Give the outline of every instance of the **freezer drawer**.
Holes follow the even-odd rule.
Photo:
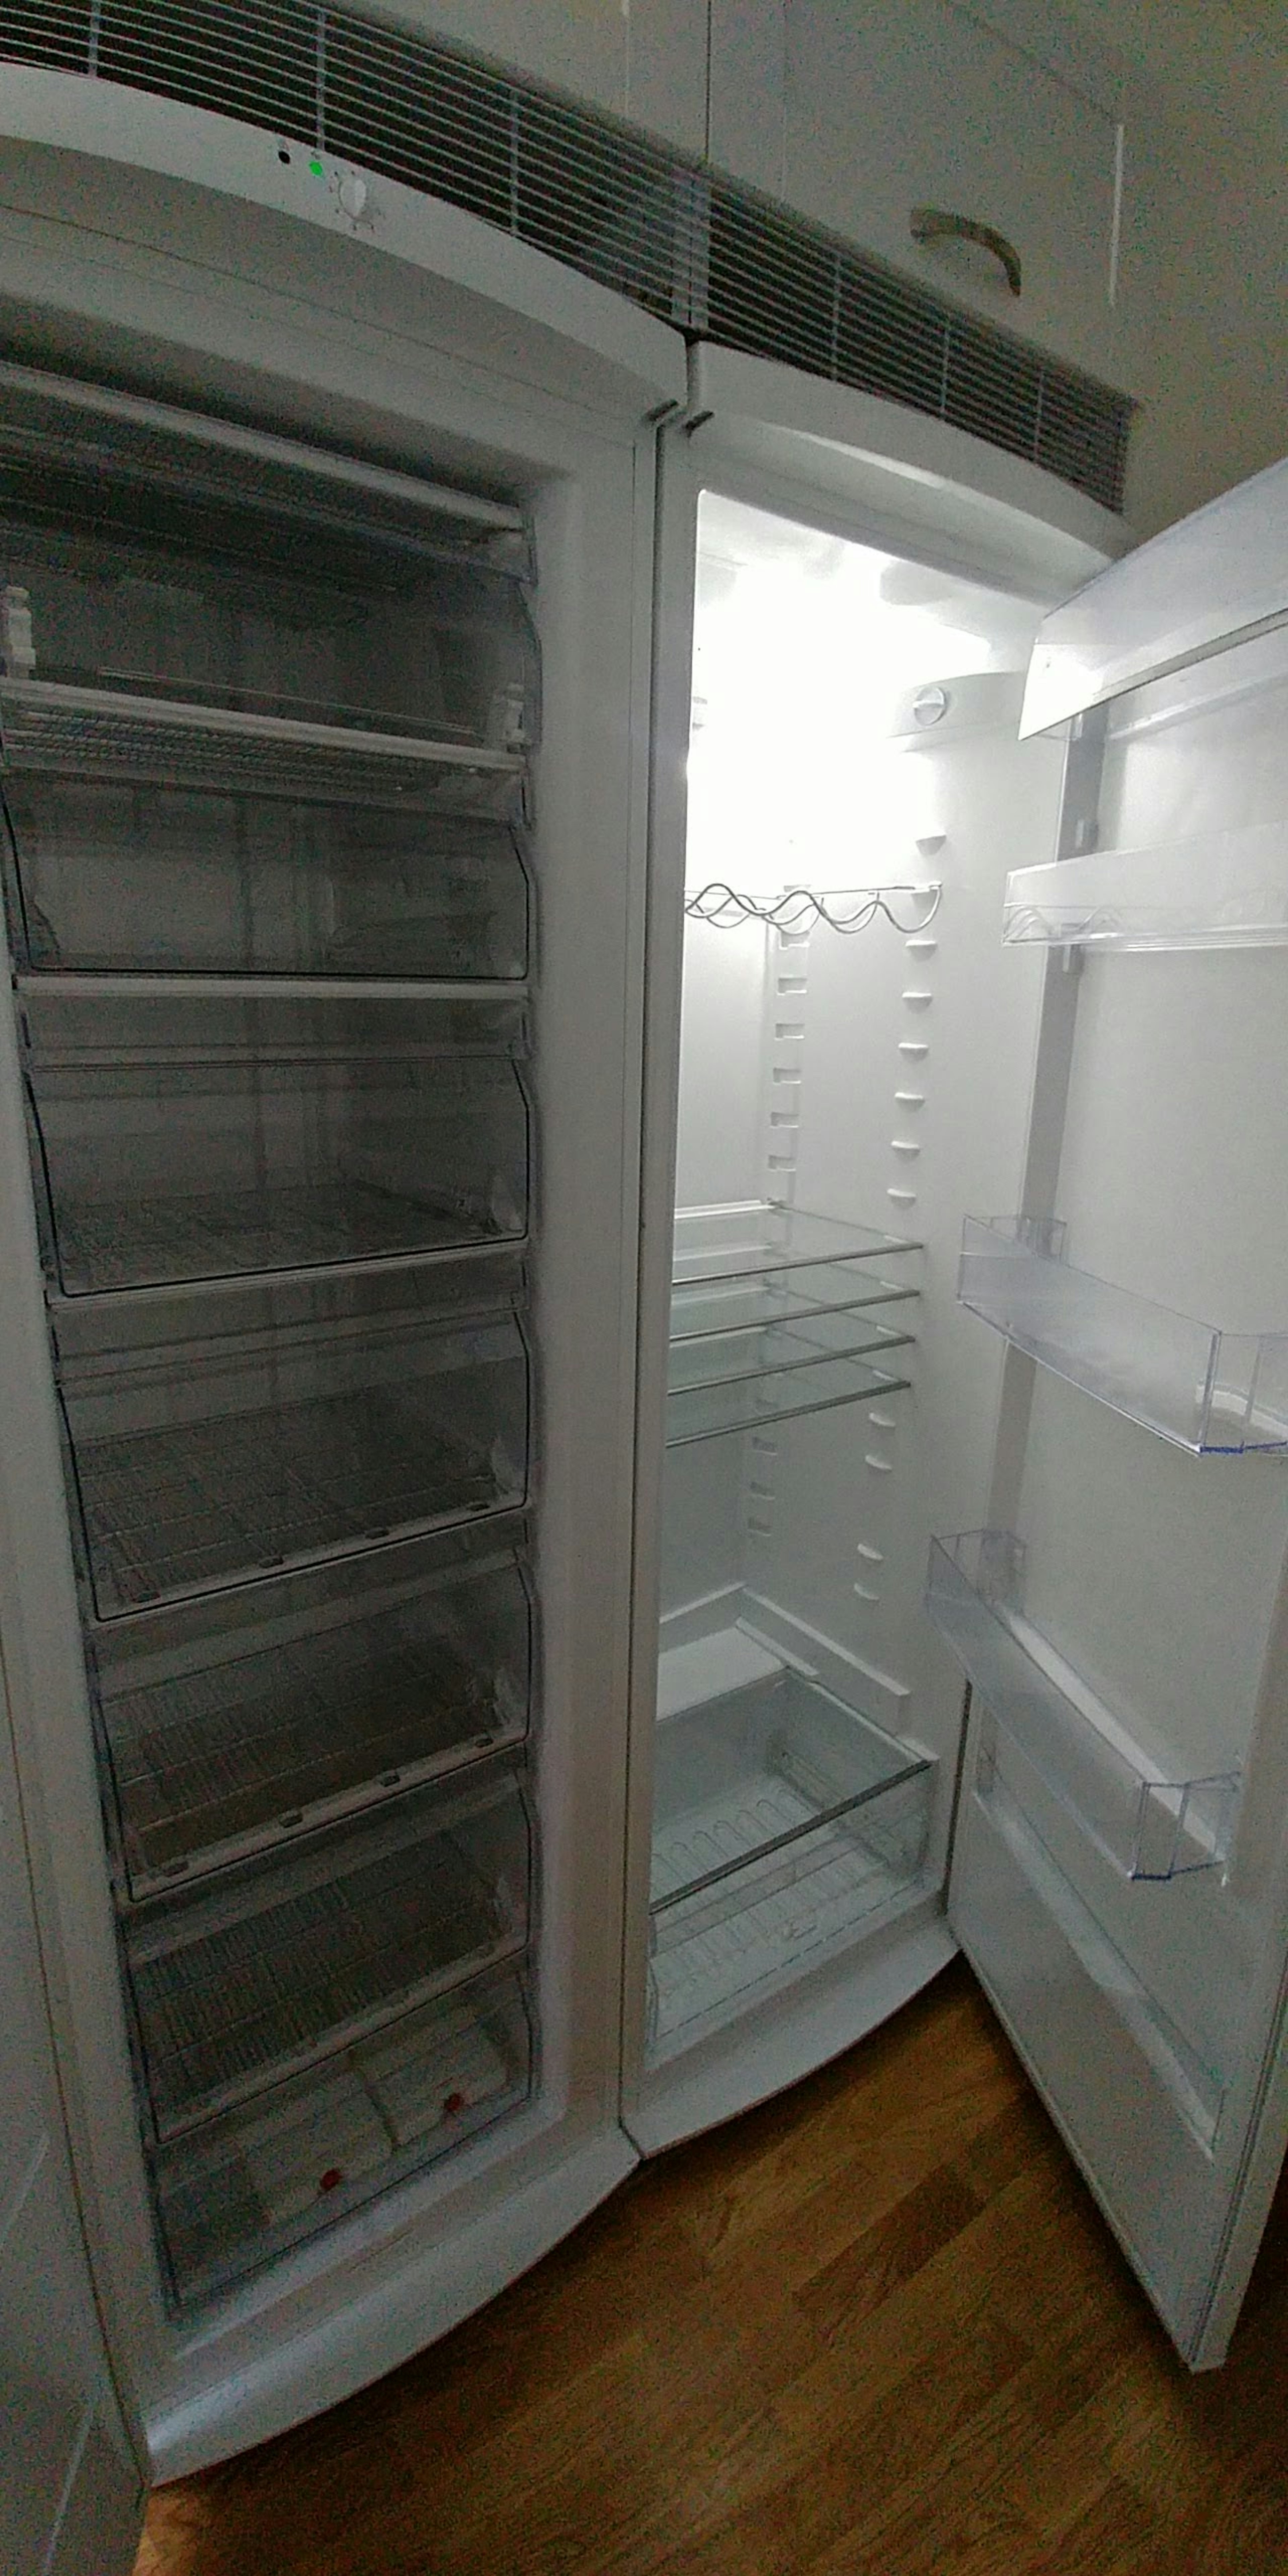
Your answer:
[[[523,839],[517,820],[487,820],[324,792],[310,799],[17,771],[5,782],[14,952],[27,970],[520,979],[528,972],[530,898]],[[501,773],[499,792],[513,800],[514,781]]]
[[[523,1558],[524,1524],[516,1521],[451,1532],[180,1608],[140,1616],[90,1631],[91,1676],[111,1791],[119,1876],[131,1897],[142,1899],[454,1771],[524,1739],[531,1718],[534,1612]]]
[[[522,1237],[528,1215],[529,1117],[517,1063],[526,1039],[518,1002],[273,1000],[67,994],[53,985],[28,987],[22,998],[29,1088],[52,1282],[65,1296],[429,1252]]]
[[[522,1292],[516,1266],[494,1257],[407,1274],[64,1306],[55,1315],[57,1367],[68,1435],[75,1522],[99,1618],[207,1592],[291,1565],[515,1507],[526,1499],[529,1389],[526,1345],[510,1300]]]
[[[437,1994],[446,1993],[524,1947],[530,1915],[531,1839],[523,1792],[507,1770],[452,1796],[430,1791],[313,1844],[290,1860],[253,1864],[227,1875],[202,1895],[153,1909],[123,1926],[123,1947],[145,2100],[158,2139],[172,2137],[318,2063]]]
[[[502,1972],[396,2021],[386,2033],[345,2053],[324,2070],[276,2088],[270,2098],[154,2154],[154,2191],[172,2292],[180,2307],[210,2296],[396,2183],[431,2164],[523,2104],[531,2095],[535,2050],[530,2004],[521,1975]]]

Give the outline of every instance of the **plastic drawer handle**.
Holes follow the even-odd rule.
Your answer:
[[[997,229],[957,213],[926,207],[912,209],[910,224],[911,237],[919,243],[930,244],[946,239],[964,240],[977,244],[994,255],[1003,267],[1011,294],[1018,299],[1022,291],[1022,272],[1020,255],[1006,237]]]

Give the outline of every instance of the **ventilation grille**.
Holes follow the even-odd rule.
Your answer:
[[[809,223],[606,117],[505,75],[461,52],[314,0],[0,0],[0,58],[108,78],[304,141],[458,206],[587,274],[692,336],[784,362],[941,418],[1042,467],[1117,512],[1121,507],[1131,404],[1121,395],[968,314]]]

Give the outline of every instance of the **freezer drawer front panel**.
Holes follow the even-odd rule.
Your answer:
[[[951,1925],[1181,2353],[1190,2353],[1201,2326],[1218,2249],[1219,2207],[1210,2147],[1199,2134],[1220,2112],[1190,2084],[1190,2071],[1149,2017],[1148,2004],[1118,1952],[1101,1936],[1024,1813],[984,1760],[963,1802],[949,1903]]]

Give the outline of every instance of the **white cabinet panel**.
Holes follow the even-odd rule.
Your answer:
[[[707,33],[705,0],[577,0],[570,8],[554,0],[401,0],[395,15],[425,35],[472,47],[521,75],[550,84],[658,133],[687,150],[700,151],[704,141]]]

